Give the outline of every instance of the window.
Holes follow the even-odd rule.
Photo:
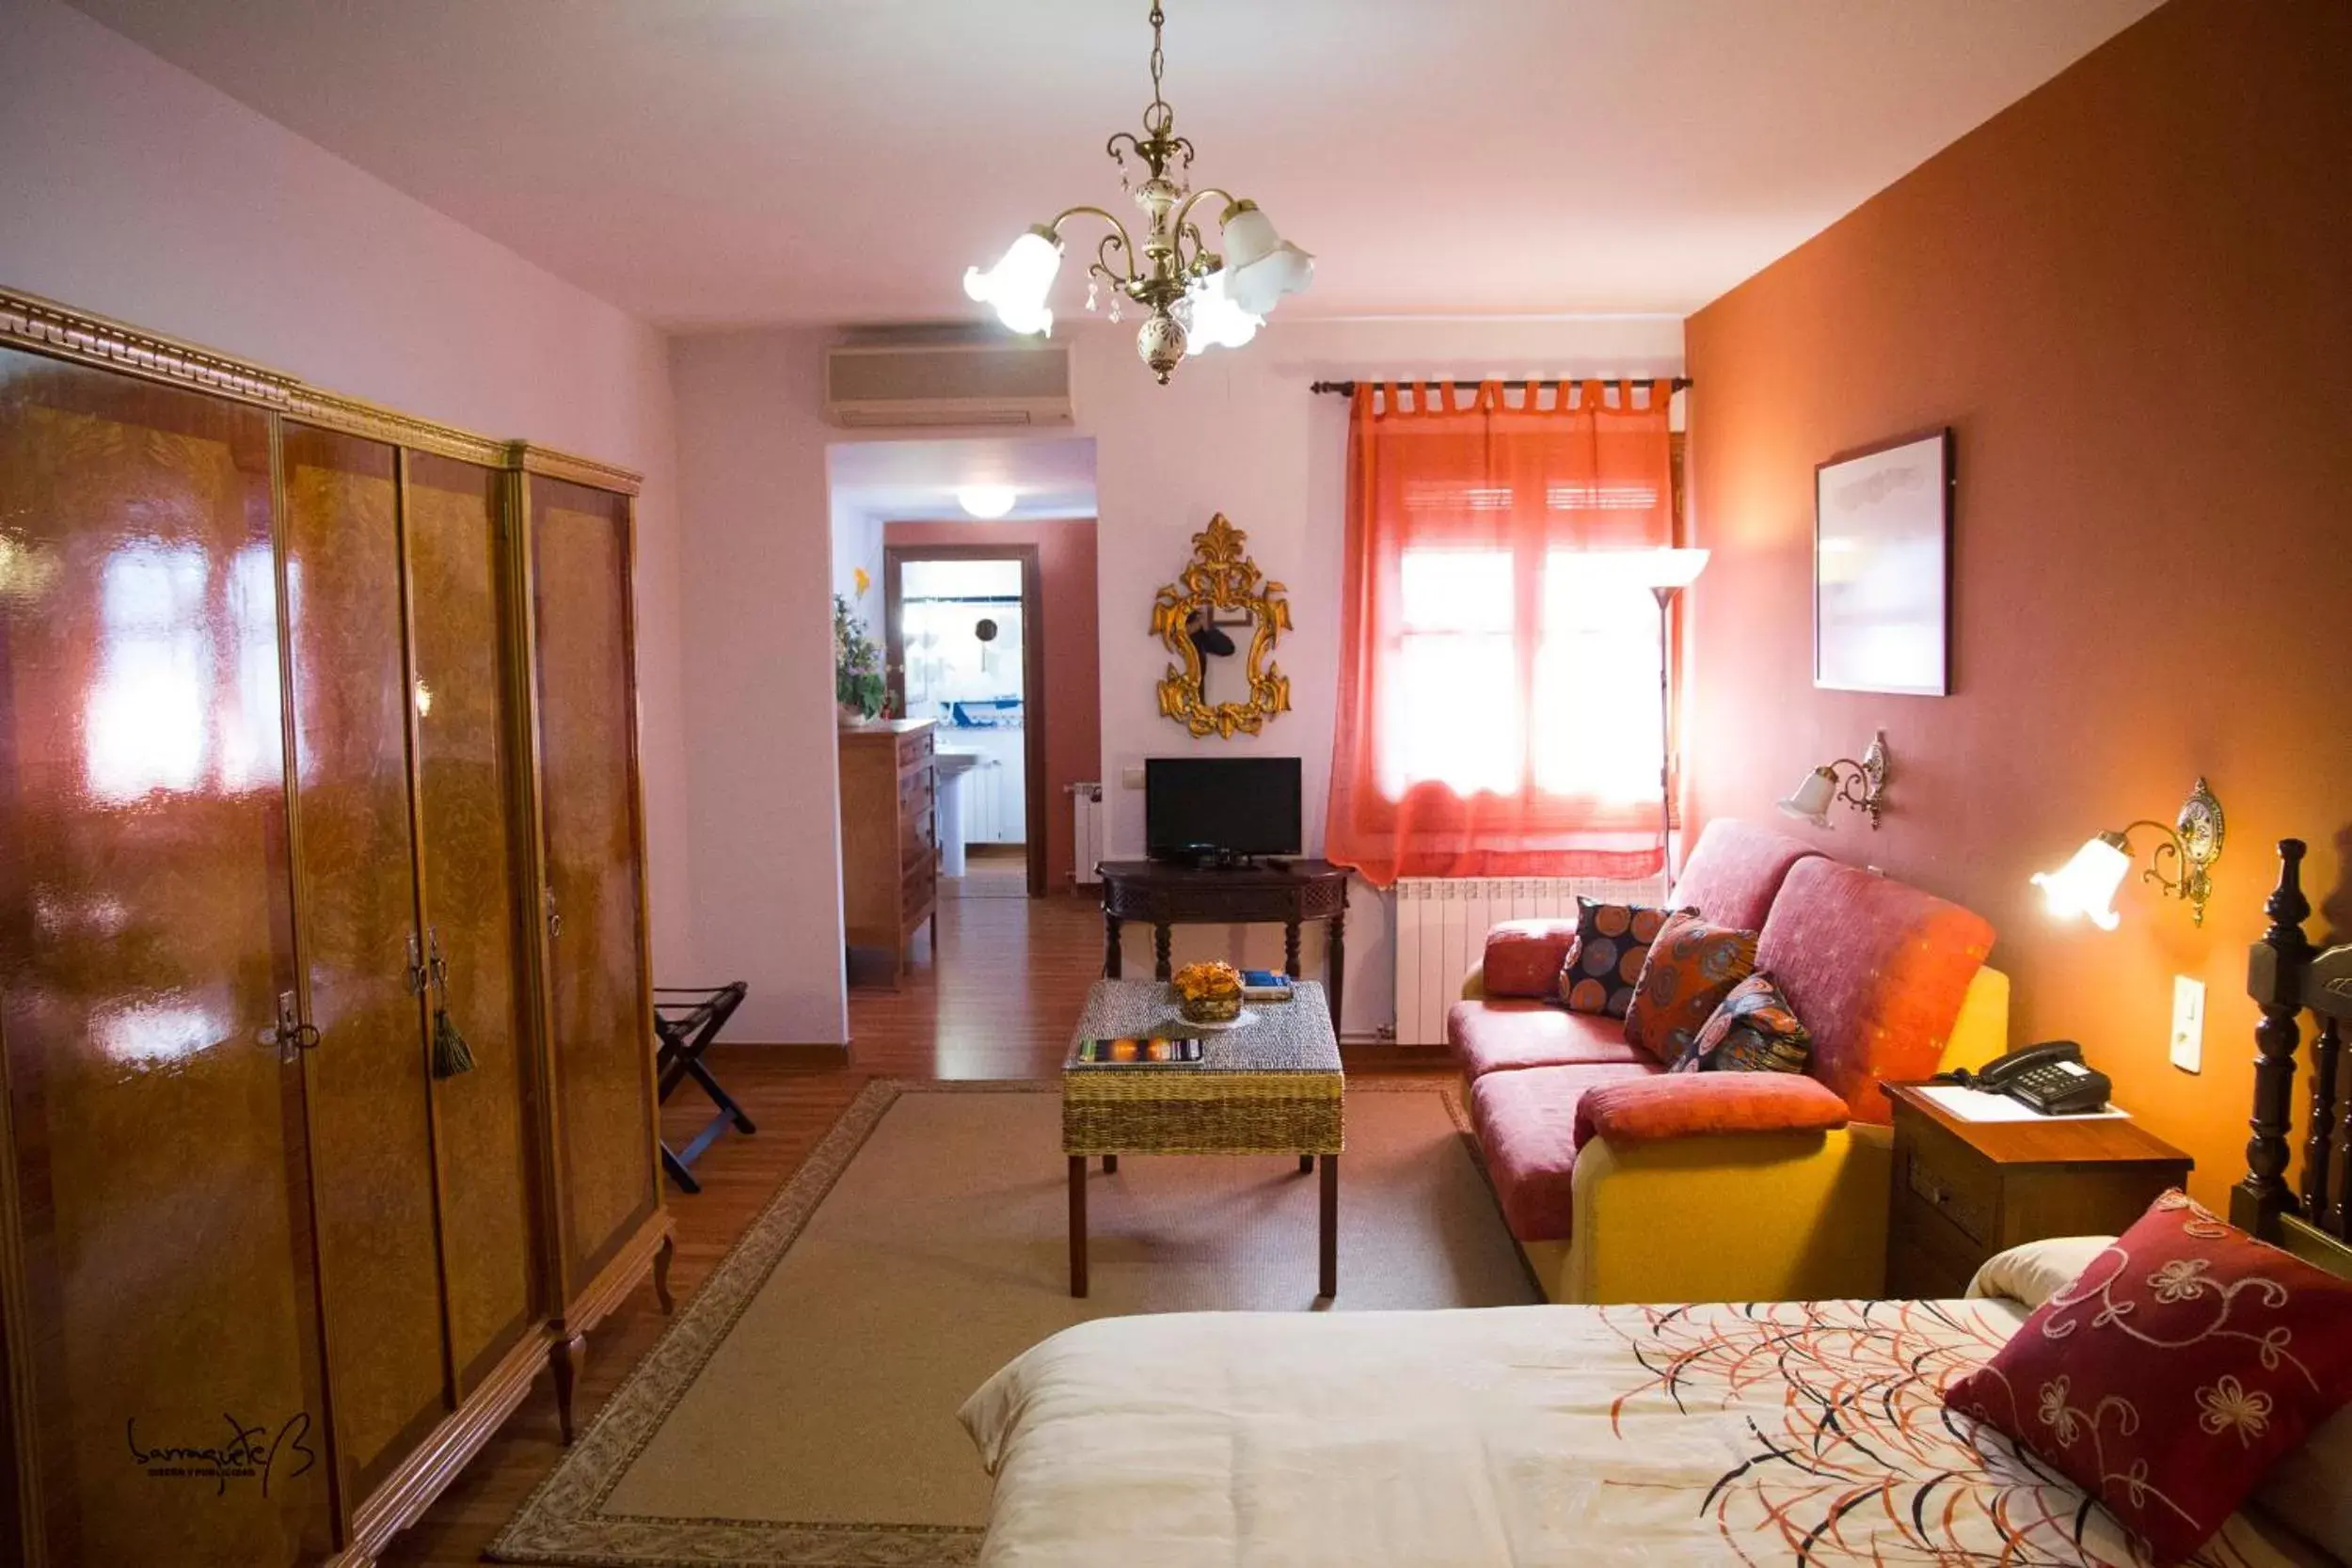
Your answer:
[[[1513,405],[1489,383],[1464,407],[1452,393],[1426,389],[1405,407],[1393,388],[1359,388],[1351,436],[1346,613],[1329,826],[1330,854],[1380,883],[1398,875],[1645,875],[1662,863],[1660,613],[1645,578],[1650,551],[1672,542],[1671,450],[1663,383],[1611,398],[1593,385]]]

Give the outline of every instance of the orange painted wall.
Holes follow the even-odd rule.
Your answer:
[[[1102,779],[1099,617],[1095,521],[1086,519],[1028,522],[890,522],[884,528],[884,546],[940,545],[1039,545],[1041,605],[1037,631],[1043,640],[1047,834],[1046,877],[1049,893],[1069,893],[1073,886],[1074,837],[1072,809],[1064,784]]]
[[[1771,822],[1978,909],[2001,931],[1994,960],[2016,977],[2012,1039],[2073,1036],[2117,1082],[2117,1100],[2196,1156],[2199,1196],[2216,1201],[2242,1174],[2255,1014],[2244,992],[2246,945],[2259,935],[2280,836],[2309,840],[2312,899],[2352,932],[2352,7],[2336,0],[2174,0],[1689,322],[1693,529],[1715,557],[1690,597],[1692,713],[1686,746],[1695,813]],[[1843,450],[1947,423],[1958,438],[1953,695],[1939,700],[1819,691],[1811,684],[1810,541],[1813,464]],[[2026,879],[2100,828],[2173,815],[2197,774],[2208,774],[2228,813],[2229,837],[2205,927],[2144,884],[2126,887],[2117,933],[2051,923]],[[1891,809],[1881,832],[1846,812],[1828,833],[1779,817],[1772,805],[1815,763],[1857,752],[1877,725],[1888,733]],[[2205,979],[2210,1010],[2201,1077],[2167,1064],[2171,974]]]

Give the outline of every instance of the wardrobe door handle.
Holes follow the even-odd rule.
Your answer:
[[[277,1020],[256,1031],[256,1044],[276,1048],[283,1057],[292,1050],[313,1050],[321,1041],[322,1036],[316,1025],[299,1020],[296,993],[289,990],[278,995]]]

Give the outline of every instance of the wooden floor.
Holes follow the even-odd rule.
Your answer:
[[[849,1069],[791,1069],[759,1048],[714,1047],[709,1063],[760,1129],[755,1136],[724,1135],[697,1164],[700,1196],[670,1195],[678,1247],[673,1280],[681,1302],[693,1292],[870,1076],[967,1078],[1044,1077],[1057,1072],[1102,956],[1100,910],[1089,901],[1066,896],[1041,900],[984,897],[942,900],[936,961],[918,941],[915,969],[897,993],[854,985],[850,992],[851,1062]],[[470,1565],[561,1455],[552,1396],[544,1375],[527,1401],[460,1479],[386,1556],[388,1565]],[[667,1324],[643,1285],[593,1336],[577,1397],[584,1423]],[[675,1097],[663,1118],[670,1141],[681,1144],[707,1119],[710,1108],[688,1088]]]

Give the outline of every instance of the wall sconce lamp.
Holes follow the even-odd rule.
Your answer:
[[[1782,813],[1823,828],[1829,827],[1829,809],[1839,801],[1867,815],[1872,831],[1878,830],[1884,802],[1887,765],[1883,730],[1877,732],[1860,760],[1842,758],[1813,769],[1790,796],[1776,802]]]
[[[2142,879],[2156,883],[2165,895],[2180,897],[2189,904],[2193,923],[2201,926],[2210,894],[2209,867],[2219,857],[2225,835],[2225,819],[2219,803],[2201,775],[2171,828],[2148,818],[2134,822],[2120,831],[2103,832],[2084,843],[2070,861],[2055,873],[2036,873],[2030,879],[2043,890],[2051,912],[2058,917],[2085,916],[2103,930],[2115,930],[2120,921],[2112,901],[2134,857],[2128,835],[2144,827],[2164,835],[2153,847]],[[2166,875],[2168,857],[2178,865],[2177,875]]]

